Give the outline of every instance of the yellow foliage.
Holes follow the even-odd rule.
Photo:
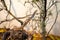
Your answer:
[[[33,40],[42,40],[42,35],[38,33],[34,33],[33,36]],[[47,40],[60,40],[60,37],[58,36],[52,35],[48,35],[47,38]]]
[[[6,32],[6,29],[2,28],[0,28],[0,33],[2,33]]]
[[[38,33],[34,33],[33,36],[33,40],[41,40],[41,35]]]
[[[47,39],[50,40],[60,40],[60,37],[58,36],[52,35],[48,35]]]

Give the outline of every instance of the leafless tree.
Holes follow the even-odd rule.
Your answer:
[[[55,4],[60,2],[52,0],[49,2],[49,7],[47,9],[47,0],[33,0],[30,2],[29,0],[25,2],[24,6],[26,3],[30,3],[34,8],[34,3],[36,7],[37,5],[38,10],[39,9],[40,13],[38,14],[39,16],[40,14],[39,19],[40,20],[32,19],[35,15],[36,14],[38,13],[36,13],[37,11],[36,9],[36,12],[35,10],[33,14],[25,16],[26,17],[20,17],[18,18],[13,15],[10,11],[10,10],[7,9],[7,4],[6,6],[5,0],[1,0],[1,1],[5,8],[4,10],[6,10],[8,14],[6,17],[6,19],[9,14],[13,17],[13,18],[9,20],[8,19],[6,20],[1,21],[1,23],[0,24],[7,21],[11,21],[15,19],[19,22],[21,23],[21,27],[16,30],[18,30],[22,29],[28,24],[31,19],[37,21],[41,22],[39,23],[41,27],[42,31],[42,40],[48,40],[46,38],[46,33],[48,37],[48,35],[52,29],[54,25],[56,22],[58,15],[57,4]],[[48,10],[54,5],[55,5],[56,11],[57,14],[54,22],[51,28],[47,34],[45,27],[46,27],[46,19],[50,20],[48,19],[51,14],[52,13],[48,13]],[[18,19],[22,19],[27,17],[30,16],[28,19],[27,18],[25,22],[24,22]],[[0,9],[1,12],[3,9]],[[50,3],[51,1],[52,3],[53,4]],[[11,2],[11,1],[10,0],[10,2]],[[50,6],[50,4],[51,4],[51,5]],[[11,5],[10,4],[10,6],[11,6]],[[32,15],[32,16],[31,17],[31,15]],[[47,22],[48,22],[48,21],[47,20]]]

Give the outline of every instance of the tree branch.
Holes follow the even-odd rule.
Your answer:
[[[51,4],[51,6],[47,8],[47,12],[54,4],[59,3],[60,3],[60,2],[56,1],[55,2]]]
[[[53,24],[47,34],[48,35],[53,28],[57,20],[58,16],[57,4],[55,4],[56,10],[56,14],[57,12],[55,20]],[[53,1],[54,3],[54,0]]]
[[[15,18],[11,18],[13,19],[9,19],[1,21],[0,24],[5,23],[3,22],[8,22],[14,20],[15,20]],[[23,19],[28,17],[32,15],[32,14],[28,15],[27,15],[23,17],[18,17],[17,19]]]
[[[22,29],[23,31],[23,29],[28,23],[34,16],[36,14],[37,10],[32,14],[32,16],[30,18],[26,19],[26,20],[21,27],[16,29],[17,30],[18,30]]]
[[[23,24],[23,22],[22,21],[17,19],[7,8],[6,4],[4,0],[1,0],[1,2],[2,2],[4,6],[6,11],[13,17],[19,22],[21,23],[22,26]]]

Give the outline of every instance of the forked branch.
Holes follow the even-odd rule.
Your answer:
[[[26,19],[26,20],[21,27],[16,30],[18,30],[23,29],[28,23],[34,16],[36,14],[37,10],[32,14],[32,16],[30,18]]]
[[[8,13],[19,22],[20,22],[22,26],[23,24],[23,22],[22,21],[17,19],[7,8],[6,4],[4,0],[1,0],[1,1],[3,4],[5,8],[5,9],[7,12]]]

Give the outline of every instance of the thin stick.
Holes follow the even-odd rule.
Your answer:
[[[32,14],[32,16],[30,18],[26,19],[26,20],[21,27],[16,30],[18,30],[22,29],[23,31],[23,29],[28,23],[34,16],[36,14],[37,10]]]
[[[57,20],[58,16],[58,12],[56,3],[55,2],[56,12],[57,12],[55,20],[52,26],[48,32],[47,35],[48,35],[53,28]],[[54,3],[54,0],[53,1]]]
[[[23,24],[23,22],[22,21],[17,19],[7,8],[6,4],[4,0],[1,0],[1,1],[6,9],[5,10],[13,17],[19,22],[21,23],[22,26]]]

